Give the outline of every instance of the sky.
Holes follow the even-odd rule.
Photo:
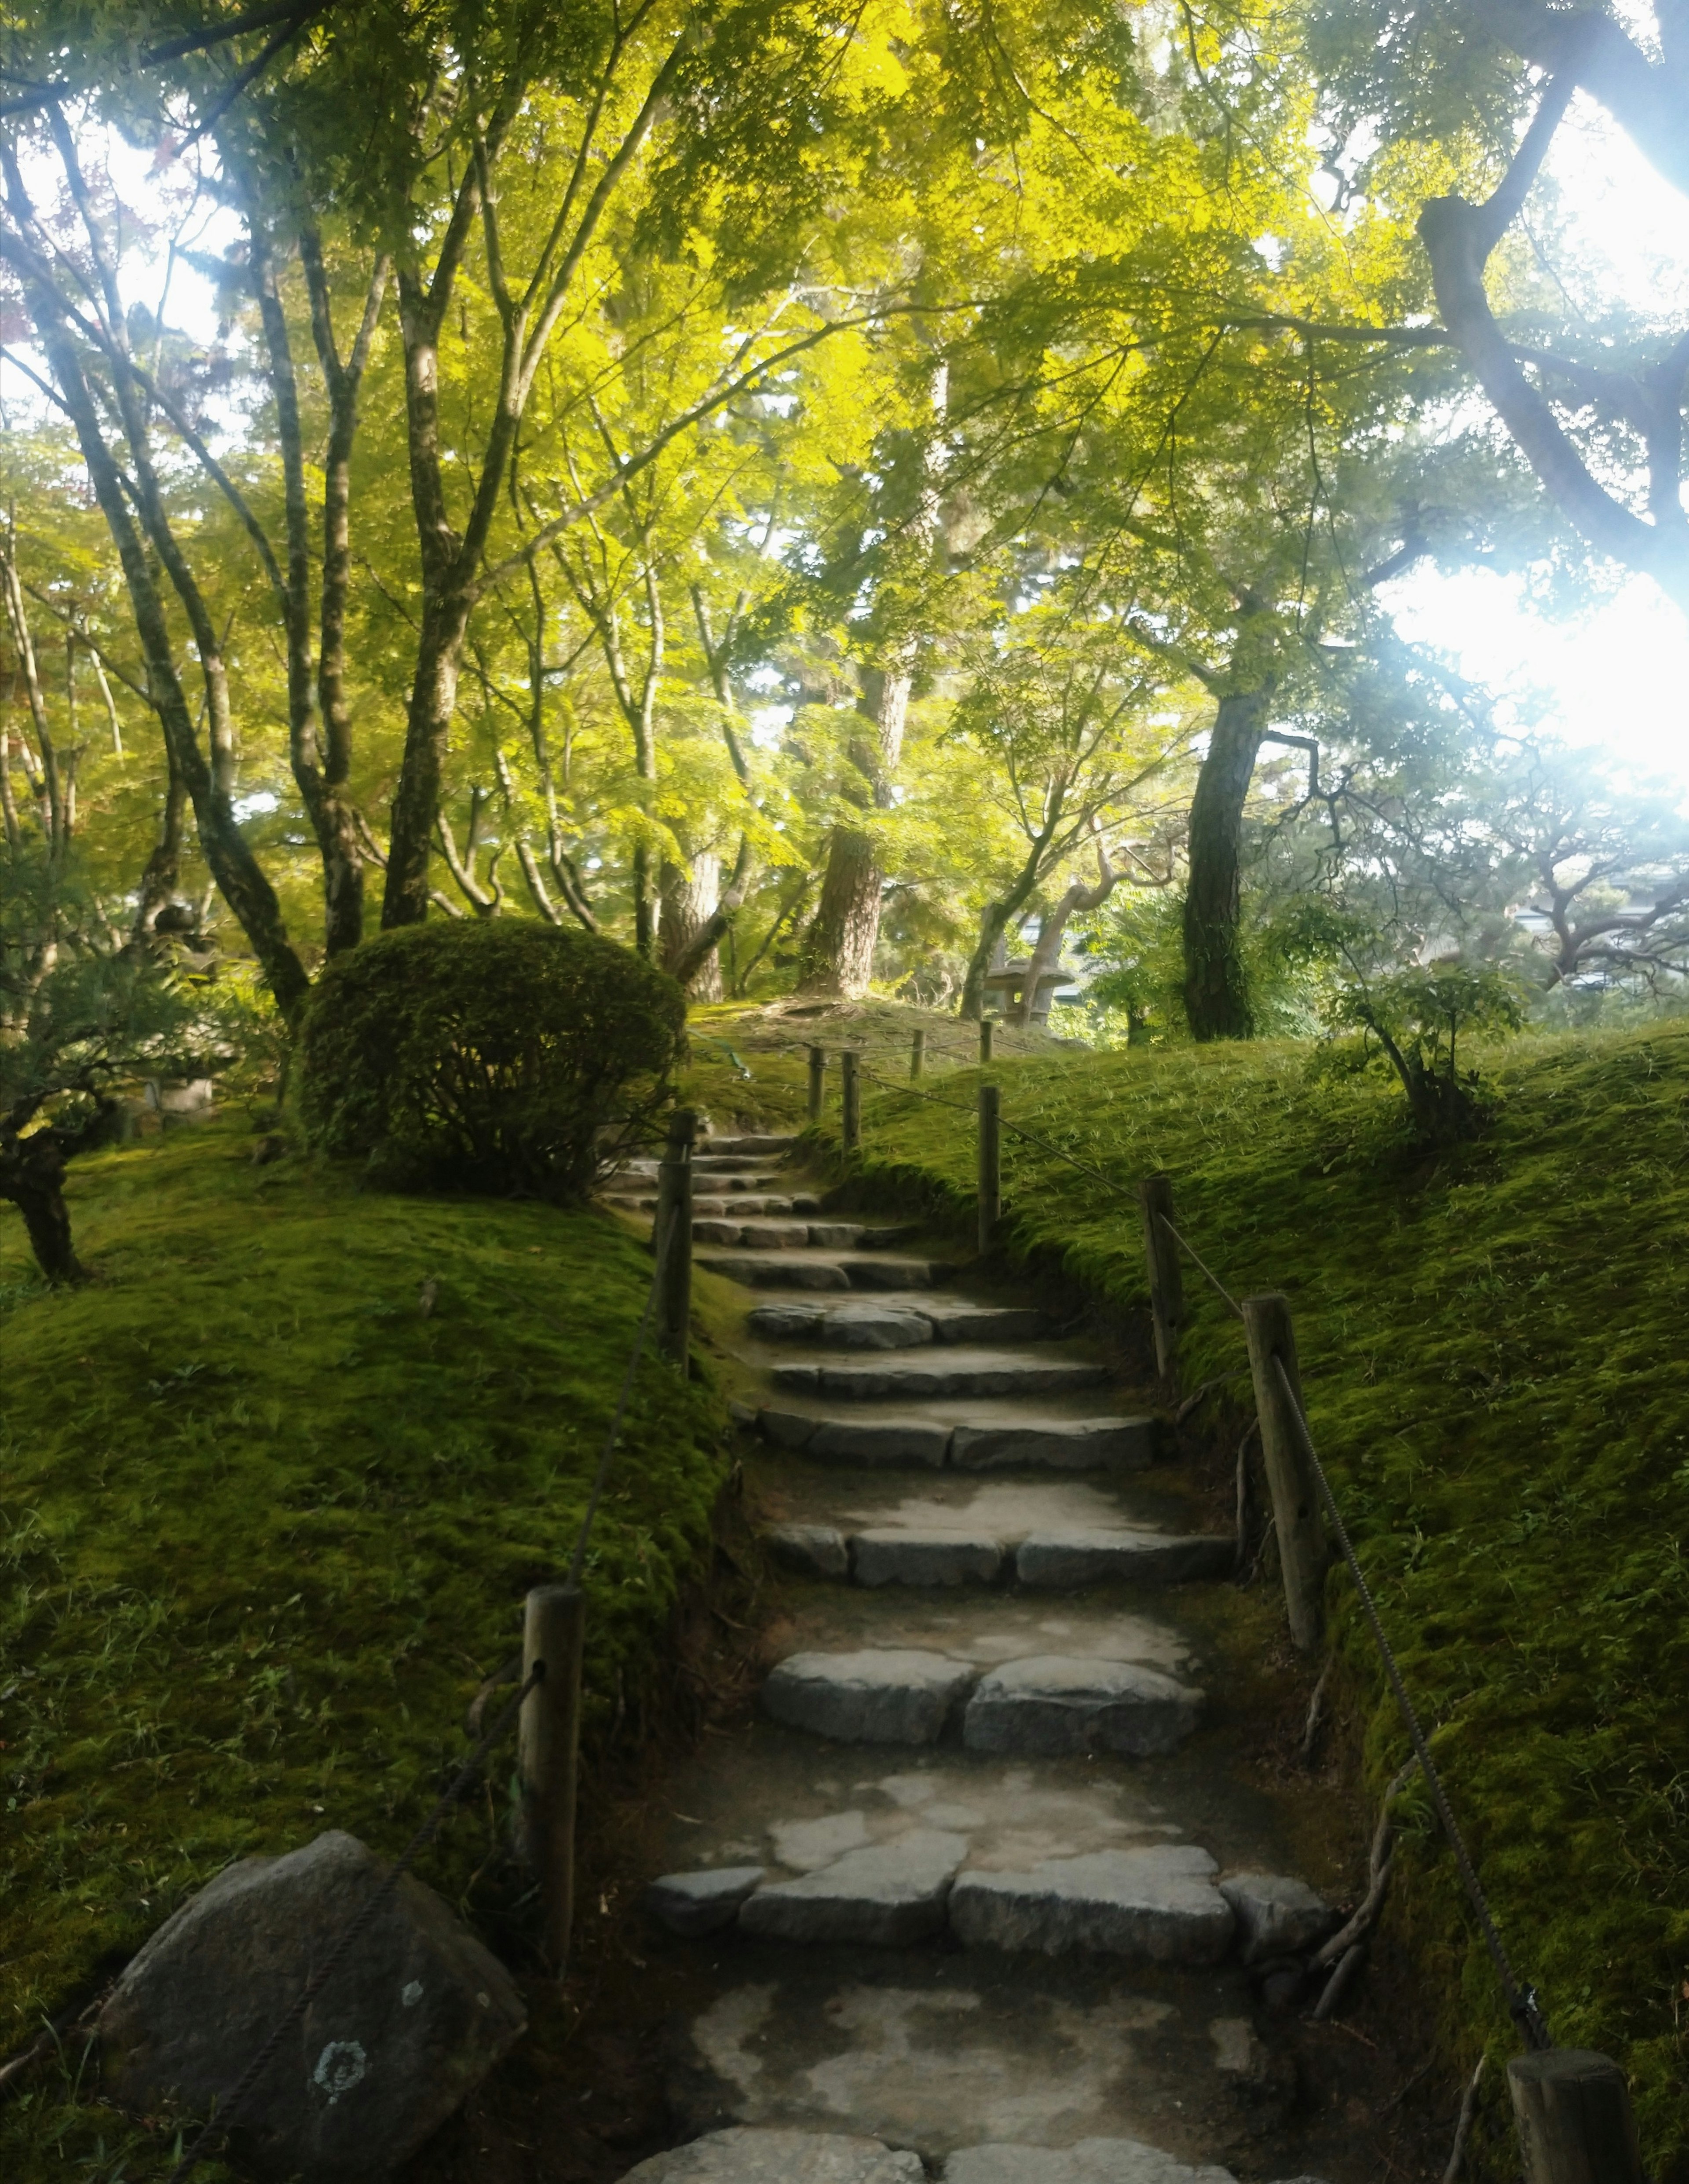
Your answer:
[[[1382,592],[1404,635],[1452,655],[1466,675],[1502,694],[1535,691],[1548,701],[1542,725],[1574,744],[1602,746],[1629,771],[1671,780],[1689,797],[1689,623],[1646,578],[1631,578],[1576,621],[1550,621],[1531,610],[1519,581],[1478,571],[1449,577],[1424,570]],[[1664,182],[1601,110],[1580,97],[1556,136],[1548,170],[1573,223],[1568,241],[1594,276],[1636,305],[1689,314],[1689,220],[1682,197]]]

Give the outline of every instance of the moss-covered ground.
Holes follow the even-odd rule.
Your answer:
[[[1282,1290],[1292,1301],[1310,1419],[1518,1970],[1536,1983],[1556,2041],[1613,2053],[1631,2075],[1647,2165],[1659,2184],[1689,2180],[1689,1031],[1667,1027],[1641,1034],[1532,1039],[1483,1058],[1502,1103],[1482,1140],[1434,1159],[1403,1145],[1400,1099],[1385,1082],[1322,1078],[1305,1046],[1263,1044],[1120,1054],[1051,1050],[997,1066],[1004,1115],[1102,1173],[1118,1192],[1006,1132],[1006,1254],[1056,1258],[1095,1293],[1133,1307],[1146,1301],[1134,1184],[1146,1173],[1171,1173],[1179,1224],[1235,1295]],[[1501,1996],[1421,1786],[1412,1791],[1390,1916],[1424,1973],[1452,2061],[1517,2052]],[[918,1199],[965,1234],[974,1184],[973,1070],[923,1084],[953,1107],[870,1085],[858,1170],[878,1193]],[[751,1077],[700,1048],[693,1089],[705,1104],[796,1113],[802,1061],[750,1017],[716,1025]],[[1335,1644],[1368,1717],[1366,1774],[1375,1792],[1408,1749],[1344,1572],[1333,1571],[1327,1596]],[[1188,1268],[1185,1386],[1242,1366],[1241,1330],[1225,1306]],[[1499,2092],[1484,2108],[1482,2174],[1518,2174]],[[1236,1440],[1249,1384],[1231,1380],[1199,1412]],[[861,1027],[891,1076],[897,1027]],[[833,1045],[856,1028],[844,1020],[817,1029]]]
[[[171,1908],[233,1857],[291,1847],[326,1826],[344,1827],[389,1854],[403,1846],[465,1752],[465,1704],[518,1646],[522,1593],[565,1564],[649,1279],[646,1252],[607,1216],[506,1204],[383,1196],[296,1158],[255,1167],[245,1125],[213,1123],[75,1164],[70,1192],[89,1286],[52,1294],[36,1284],[10,1210],[0,1223],[0,2050],[12,2052],[140,1943]],[[647,1359],[589,1562],[588,1748],[601,1749],[611,1724],[635,1721],[665,1669],[665,1635],[676,1595],[699,1564],[727,1462],[718,1397]],[[0,2174],[21,2184],[71,2174],[131,2180],[164,2173],[169,2138],[139,2131],[47,2070],[0,2109]],[[418,1870],[521,1958],[502,1856],[510,1752],[496,1757],[491,1788],[452,1819]]]

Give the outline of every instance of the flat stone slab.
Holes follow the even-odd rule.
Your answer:
[[[1274,1957],[1296,1955],[1324,1941],[1338,1923],[1338,1913],[1307,1885],[1296,1878],[1245,1872],[1222,1880],[1219,1888],[1236,1915],[1243,1963],[1251,1964]]]
[[[781,1445],[802,1448],[813,1459],[872,1465],[915,1465],[937,1469],[944,1466],[952,1432],[947,1425],[919,1419],[857,1421],[822,1420],[797,1413],[763,1412],[764,1432]],[[771,1430],[766,1422],[773,1417],[781,1424]],[[806,1429],[799,1438],[798,1419]]]
[[[835,1260],[800,1258],[797,1254],[765,1254],[709,1250],[694,1252],[694,1264],[753,1288],[794,1288],[813,1290],[847,1290],[852,1286],[846,1268]]]
[[[983,1471],[1021,1466],[1076,1470],[1112,1468],[1146,1468],[1155,1459],[1156,1420],[1149,1418],[1107,1417],[1090,1419],[1030,1419],[1013,1424],[984,1427],[957,1426],[953,1435],[950,1461],[956,1468]]]
[[[1162,1671],[1138,1663],[1045,1655],[1007,1662],[980,1679],[963,1718],[963,1742],[972,1749],[1002,1753],[1061,1755],[1098,1749],[1139,1758],[1171,1752],[1196,1728],[1203,1696],[1197,1689]]]
[[[878,2138],[738,2126],[711,2133],[682,2148],[652,2157],[627,2173],[622,2184],[923,2184],[927,2171],[914,2153],[892,2150]]]
[[[934,1585],[995,1582],[1001,1572],[1006,1552],[1001,1542],[986,1535],[958,1530],[922,1532],[889,1528],[875,1528],[852,1534],[849,1540],[851,1574],[858,1584],[872,1586],[891,1584]]]
[[[850,1574],[850,1559],[844,1534],[832,1526],[784,1523],[766,1528],[761,1535],[774,1559],[783,1567],[805,1575],[844,1580]]]
[[[939,2171],[939,2184],[1236,2184],[1231,2171],[1215,2165],[1190,2166],[1135,2139],[1090,2138],[1061,2149],[998,2142],[960,2149],[950,2155]]]
[[[882,1946],[906,1946],[941,1930],[953,1877],[968,1850],[966,1836],[945,1831],[917,1829],[889,1843],[852,1851],[818,1871],[764,1886],[742,1903],[738,1915],[741,1929],[759,1937],[798,1942],[851,1942]]]
[[[805,1340],[836,1349],[896,1350],[930,1345],[934,1340],[934,1324],[925,1315],[909,1307],[864,1302],[828,1309],[795,1305],[772,1305],[756,1307],[747,1316],[750,1330],[765,1339],[781,1340]]]
[[[700,1141],[694,1157],[758,1156],[789,1152],[797,1141],[795,1133],[764,1133],[716,1135],[712,1133]]]
[[[1231,1908],[1213,1882],[1218,1868],[1209,1854],[1195,1845],[1167,1843],[1041,1861],[1023,1873],[967,1870],[950,1891],[949,1919],[952,1931],[966,1944],[1055,1955],[1085,1952],[1164,1964],[1209,1965],[1220,1962],[1230,1946],[1235,1921]]]
[[[666,1875],[651,1884],[646,1893],[647,1908],[665,1928],[684,1937],[703,1936],[730,1926],[738,1917],[740,1906],[765,1878],[763,1867],[754,1865]]]
[[[962,1300],[935,1302],[924,1309],[939,1341],[947,1344],[968,1344],[987,1342],[1014,1343],[1049,1339],[1056,1332],[1048,1316],[1035,1308],[978,1304]]]
[[[1235,1543],[1231,1535],[1176,1535],[1124,1529],[1038,1532],[1028,1535],[1016,1550],[1016,1576],[1024,1585],[1049,1589],[1076,1589],[1096,1583],[1174,1584],[1229,1577],[1235,1562]]]
[[[1000,1356],[940,1347],[914,1357],[901,1355],[880,1362],[777,1365],[771,1375],[776,1387],[806,1390],[855,1401],[888,1400],[923,1401],[956,1397],[995,1397],[1058,1394],[1101,1385],[1111,1378],[1107,1367],[1088,1361],[1048,1359],[1011,1354]]]
[[[752,1218],[743,1224],[737,1240],[747,1248],[755,1250],[783,1250],[804,1247],[817,1240],[812,1235],[810,1224],[803,1221],[756,1220]]]
[[[762,1685],[761,1704],[772,1719],[842,1741],[923,1745],[937,1740],[961,1694],[973,1682],[974,1669],[942,1654],[917,1650],[867,1649],[854,1652],[792,1654],[776,1666]]]

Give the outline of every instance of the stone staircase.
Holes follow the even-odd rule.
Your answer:
[[[695,1262],[750,1290],[740,1343],[748,1483],[772,1558],[787,1574],[756,1721],[715,1736],[673,1785],[668,1870],[649,1891],[657,1947],[695,1997],[674,2034],[668,2095],[692,2142],[633,2171],[640,2184],[1232,2184],[1234,2159],[1253,2178],[1283,2175],[1298,2161],[1296,2070],[1263,1982],[1335,1925],[1335,1910],[1285,1867],[1277,1810],[1239,1767],[1211,1693],[1228,1679],[1216,1583],[1232,1574],[1234,1540],[1199,1529],[1153,1412],[1122,1401],[1109,1359],[1030,1297],[994,1295],[961,1264],[921,1254],[907,1230],[827,1218],[784,1139],[705,1139],[694,1161]],[[633,1216],[651,1211],[654,1163],[631,1163],[610,1201]]]

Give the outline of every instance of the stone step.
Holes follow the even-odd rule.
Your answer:
[[[743,1407],[735,1414],[776,1446],[800,1451],[810,1459],[875,1465],[908,1465],[981,1473],[1021,1468],[1065,1472],[1144,1468],[1154,1462],[1158,1427],[1153,1418],[1030,1418],[1020,1423],[970,1425],[916,1416],[852,1418],[769,1405],[753,1412]]]
[[[962,1721],[962,1741],[971,1749],[999,1753],[1061,1755],[1100,1751],[1134,1757],[1155,1756],[1173,1751],[1197,1729],[1203,1702],[1201,1691],[1170,1674],[1142,1663],[1051,1655],[1007,1661],[980,1678],[968,1698]]]
[[[811,1248],[831,1251],[875,1250],[896,1247],[911,1232],[907,1227],[876,1228],[859,1223],[804,1220],[739,1219],[739,1207],[729,1206],[720,1217],[694,1218],[693,1230],[694,1241],[761,1251]]]
[[[973,1664],[921,1648],[869,1648],[847,1652],[797,1652],[778,1663],[764,1683],[761,1702],[772,1719],[840,1741],[921,1745],[939,1741],[961,1710],[962,1741],[969,1749],[998,1754],[1058,1756],[1105,1751],[1131,1758],[1157,1756],[1175,1750],[1198,1726],[1203,1700],[1201,1690],[1171,1674],[1140,1662],[1042,1655],[1005,1662],[981,1674]]]
[[[694,1264],[754,1288],[783,1288],[831,1291],[914,1289],[935,1286],[954,1279],[960,1269],[954,1262],[889,1256],[872,1251],[785,1251],[773,1252],[711,1247],[694,1253]]]
[[[972,1871],[958,1879],[950,1892],[948,1909],[950,1929],[965,1945],[1061,1955],[1080,1951],[1140,1962],[1206,1966],[1219,1963],[1229,1951],[1236,1923],[1233,1909],[1215,1883],[1218,1868],[1207,1852],[1190,1843],[1143,1846],[1037,1862],[1027,1871]]]
[[[798,1141],[795,1134],[771,1133],[733,1135],[710,1134],[698,1139],[694,1157],[761,1156],[789,1153]]]
[[[781,1391],[808,1393],[854,1402],[889,1400],[916,1401],[952,1397],[1002,1397],[1055,1395],[1105,1384],[1112,1376],[1106,1363],[1023,1351],[994,1351],[980,1346],[948,1346],[915,1356],[900,1352],[873,1362],[796,1362],[775,1365],[768,1377]]]
[[[913,2150],[894,2150],[879,2137],[780,2128],[735,2126],[704,2134],[676,2150],[651,2157],[628,2173],[623,2184],[1236,2184],[1232,2171],[1211,2164],[1192,2166],[1140,2140],[1093,2137],[1059,2148],[993,2141],[957,2148],[930,2171]],[[1303,2176],[1289,2184],[1322,2184],[1318,2179]]]
[[[777,1561],[797,1574],[874,1586],[887,1585],[947,1585],[1009,1580],[1048,1591],[1079,1591],[1101,1583],[1168,1585],[1227,1578],[1233,1573],[1236,1546],[1231,1535],[1179,1535],[1128,1530],[1032,1534],[1018,1543],[1006,1542],[988,1531],[950,1527],[878,1526],[849,1531],[828,1524],[794,1523],[768,1526],[761,1535]]]
[[[827,1306],[795,1302],[757,1306],[746,1317],[750,1331],[765,1340],[805,1342],[835,1349],[900,1350],[938,1343],[975,1345],[986,1342],[1022,1342],[1051,1338],[1056,1330],[1044,1313],[1032,1308],[935,1300]]]

